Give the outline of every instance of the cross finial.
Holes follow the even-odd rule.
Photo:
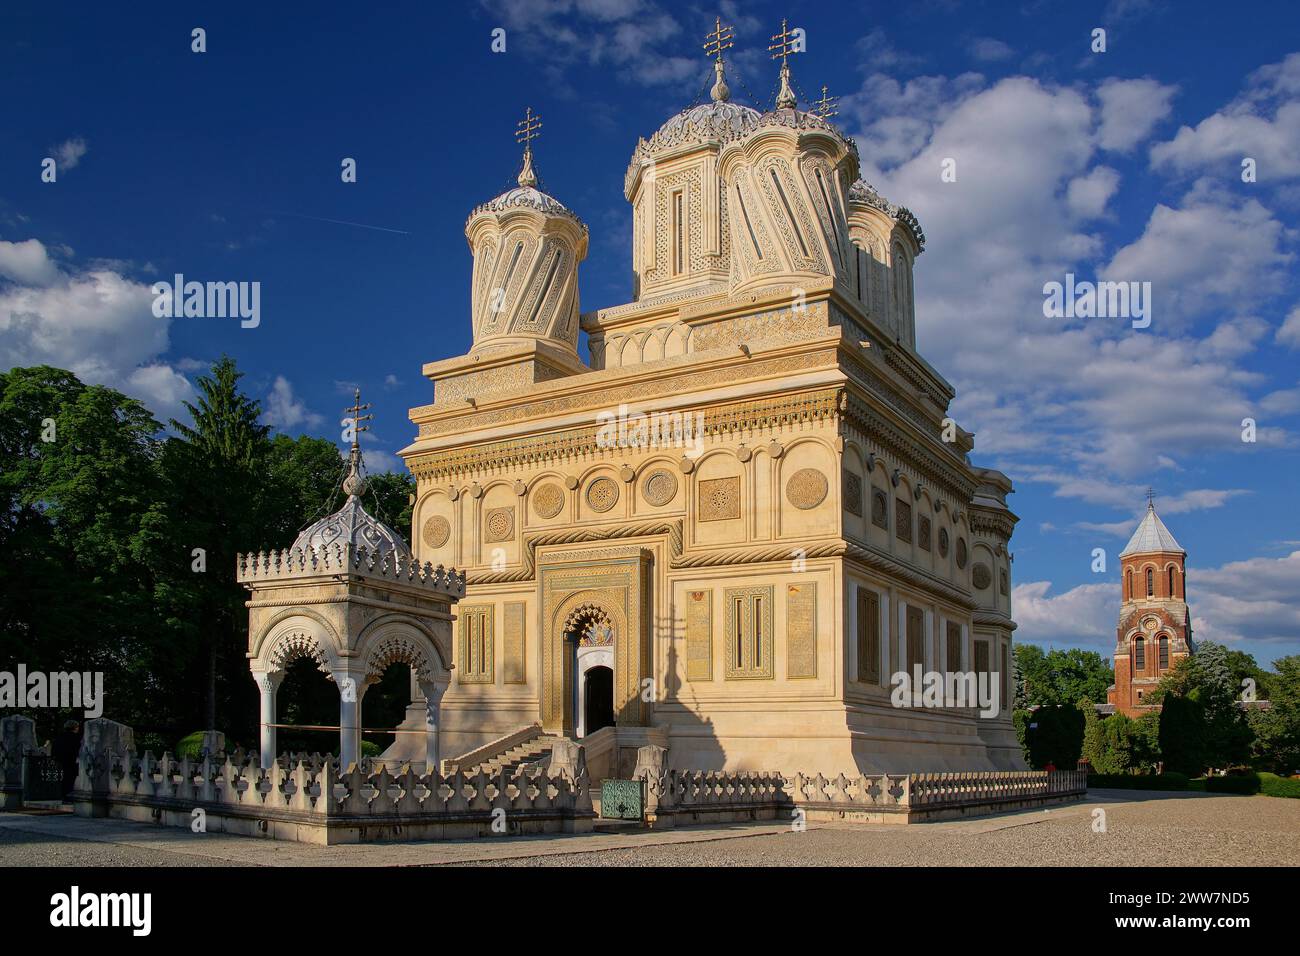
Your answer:
[[[355,390],[353,406],[344,409],[344,413],[349,415],[353,430],[352,449],[355,451],[359,450],[359,436],[361,432],[370,430],[370,425],[363,424],[373,419],[373,414],[361,415],[362,412],[372,407],[371,403],[362,404],[360,398],[360,390],[358,386]]]
[[[517,143],[524,143],[523,167],[518,178],[519,185],[525,187],[531,187],[536,185],[536,176],[532,166],[531,141],[538,136],[538,132],[542,127],[540,117],[532,114],[531,107],[527,107],[525,118],[517,124],[516,137]]]
[[[715,30],[706,35],[706,42],[703,47],[707,55],[713,57],[720,63],[723,59],[723,51],[733,46],[733,30],[731,26],[723,26],[720,17],[715,17]]]
[[[828,95],[828,87],[824,84],[821,89],[822,95],[820,99],[814,102],[811,112],[825,119],[831,116],[837,115],[838,97],[833,97]]]
[[[781,31],[772,37],[773,42],[769,47],[772,59],[780,59],[782,63],[780,74],[780,85],[776,102],[777,109],[794,109],[798,103],[790,84],[790,73],[788,61],[789,54],[801,52],[802,48],[796,45],[797,36],[788,29],[787,20],[783,18]]]
[[[1148,506],[1149,510],[1154,510],[1154,499],[1155,493],[1153,489],[1149,486],[1146,493],[1146,496],[1148,500]]]

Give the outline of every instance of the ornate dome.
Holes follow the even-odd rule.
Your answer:
[[[725,142],[740,136],[755,126],[760,116],[759,111],[744,105],[728,101],[712,101],[685,109],[671,117],[647,140],[642,140],[638,145],[635,157],[688,143]]]
[[[862,179],[858,179],[851,186],[849,192],[849,202],[860,203],[880,211],[910,231],[917,244],[918,251],[923,253],[925,246],[925,235],[915,215],[906,207],[896,205],[879,194],[874,187]]]
[[[312,551],[319,555],[338,546],[361,548],[378,557],[393,554],[412,561],[414,555],[397,532],[368,513],[362,504],[359,495],[364,491],[366,483],[361,471],[361,454],[355,440],[349,461],[349,472],[342,485],[348,497],[341,509],[311,525],[299,534],[290,550]]]
[[[549,216],[568,217],[586,231],[587,227],[581,221],[578,216],[553,197],[532,186],[517,186],[478,206],[470,213],[470,219],[482,212],[498,212],[515,207],[532,209]]]

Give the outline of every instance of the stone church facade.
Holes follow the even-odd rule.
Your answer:
[[[418,435],[401,453],[417,481],[412,540],[416,559],[464,569],[467,590],[455,609],[452,676],[438,708],[442,757],[485,756],[560,736],[582,740],[594,774],[629,776],[639,745],[660,744],[673,768],[826,772],[1024,769],[1011,721],[1011,481],[969,461],[974,438],[947,417],[955,391],[916,350],[913,266],[926,241],[915,217],[859,179],[857,146],[823,116],[797,108],[784,70],[777,108],[764,113],[731,101],[720,55],[711,100],[674,116],[634,149],[624,189],[633,219],[633,298],[624,304],[581,313],[578,280],[590,233],[577,215],[538,187],[530,148],[517,187],[473,209],[465,229],[473,260],[470,352],[422,368],[434,385],[434,403],[410,411]],[[891,674],[924,669],[990,674],[1003,702],[998,717],[980,718],[975,707],[899,708],[891,703]]]

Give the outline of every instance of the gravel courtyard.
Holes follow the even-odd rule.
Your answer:
[[[971,820],[901,826],[856,827],[812,825],[803,833],[772,823],[661,831],[607,832],[578,836],[511,837],[444,843],[320,847],[161,828],[117,821],[79,819],[68,815],[0,814],[0,866],[445,865],[647,866],[967,866],[971,865],[1148,867],[1165,865],[1300,866],[1300,800],[1242,796],[1095,790],[1080,804]],[[1097,807],[1105,811],[1105,832],[1095,831]]]

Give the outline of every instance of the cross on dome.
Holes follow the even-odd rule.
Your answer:
[[[536,175],[532,167],[532,154],[531,143],[533,139],[537,137],[542,126],[540,117],[533,114],[530,105],[526,110],[525,118],[517,124],[516,141],[524,144],[523,166],[517,180],[520,187],[535,187],[537,183]]]
[[[797,99],[790,85],[790,74],[788,56],[803,51],[795,45],[796,37],[788,28],[787,20],[783,17],[781,31],[772,37],[773,42],[768,48],[773,59],[781,59],[780,84],[776,103],[777,109],[794,109],[797,104]]]

